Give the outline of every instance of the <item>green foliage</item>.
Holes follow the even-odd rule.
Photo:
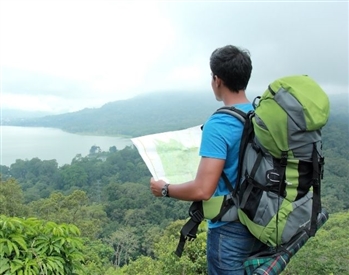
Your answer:
[[[64,165],[61,169],[61,174],[60,172],[61,178],[61,183],[65,188],[74,186],[75,187],[80,188],[87,185],[88,176],[87,171],[86,172],[84,168],[79,165]]]
[[[83,258],[82,250],[83,244],[79,236],[80,232],[76,226],[65,224],[58,225],[52,222],[46,222],[33,218],[23,219],[1,215],[0,218],[0,274],[18,274],[29,275],[44,274],[48,275],[59,274],[81,274]]]
[[[114,183],[110,183],[103,194],[105,201],[105,209],[111,223],[104,228],[103,235],[108,244],[114,248],[116,257],[113,261],[116,266],[121,266],[133,259],[142,255],[153,256],[154,252],[153,239],[161,235],[162,229],[170,222],[180,217],[185,218],[189,204],[171,199],[167,199],[155,198],[149,191],[149,187],[135,183],[126,183],[122,184]]]
[[[325,166],[324,179],[322,183],[322,188],[323,206],[331,213],[337,212],[349,209],[349,161],[348,116],[336,114],[332,114],[328,123],[323,130],[323,144],[325,160]]]
[[[7,181],[3,181],[0,173],[0,214],[11,216],[25,216],[28,211],[27,207],[23,205],[23,193],[17,181],[10,177]]]
[[[114,252],[112,248],[100,240],[92,240],[84,237],[84,245],[82,253],[83,253],[85,259],[83,268],[84,272],[83,274],[104,275],[108,267],[112,267],[111,260]]]
[[[4,165],[0,165],[0,178],[1,176],[2,180],[5,180],[9,178],[10,176],[10,171],[9,167],[8,167]]]
[[[150,274],[155,275],[161,275],[165,274],[159,269],[159,262],[147,256],[141,256],[135,261],[131,262],[128,266],[124,266],[123,268],[119,269],[110,270],[110,275],[135,274],[140,275],[146,275]]]
[[[124,227],[114,232],[107,238],[105,240],[110,246],[114,248],[113,264],[117,266],[121,266],[121,264],[129,262],[131,259],[132,254],[134,254],[138,247],[138,241],[136,235],[137,233],[135,228],[129,227]]]
[[[134,274],[145,275],[149,274],[160,275],[185,274],[188,275],[203,274],[207,274],[206,267],[206,223],[204,222],[200,225],[196,239],[192,242],[187,242],[185,249],[181,258],[177,257],[174,252],[178,243],[180,230],[186,221],[179,220],[178,221],[171,223],[166,229],[163,234],[156,239],[154,239],[155,245],[154,251],[155,257],[153,260],[149,257],[141,257],[125,266],[119,270],[116,270],[115,274]]]
[[[29,202],[49,197],[51,193],[57,190],[65,194],[69,194],[76,190],[82,190],[88,193],[91,200],[99,203],[101,200],[102,189],[111,181],[121,183],[130,181],[144,184],[149,182],[150,174],[147,168],[136,149],[132,147],[127,147],[122,150],[106,152],[95,153],[86,157],[76,156],[72,161],[71,165],[67,164],[58,168],[56,160],[50,161],[42,161],[36,157],[31,160],[18,160],[7,169],[3,169],[7,178],[11,175],[15,178],[23,189],[25,202]]]
[[[349,227],[349,212],[342,212],[331,215],[330,218],[322,228],[317,233],[315,237],[310,239],[301,250],[298,251],[296,255],[292,258],[290,263],[282,274],[285,275],[300,275],[315,274],[319,275],[340,274],[349,274],[349,267],[347,263],[349,262],[349,240],[347,230]]]
[[[108,220],[102,205],[90,204],[86,193],[80,190],[76,190],[72,194],[65,196],[59,192],[52,193],[49,198],[36,201],[29,204],[30,210],[37,217],[47,220],[54,221],[58,223],[69,223],[74,224],[79,227],[84,237],[96,238],[101,231],[103,226]]]
[[[12,177],[16,178],[25,193],[25,197],[24,198],[26,202],[38,199],[42,197],[48,197],[52,191],[54,186],[53,184],[58,176],[58,165],[56,160],[46,160],[42,161],[38,158],[34,158],[30,160],[21,160],[17,159],[15,163],[10,165],[9,173]]]

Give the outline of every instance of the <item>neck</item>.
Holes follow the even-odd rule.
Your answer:
[[[244,103],[248,103],[249,101],[246,96],[245,91],[246,90],[241,90],[237,93],[234,93],[228,90],[224,95],[222,99],[223,102],[225,106],[231,105]]]

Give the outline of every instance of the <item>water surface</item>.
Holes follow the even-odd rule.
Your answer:
[[[85,156],[89,154],[90,148],[94,145],[100,147],[102,151],[109,151],[110,146],[116,146],[117,150],[121,150],[132,143],[130,139],[117,137],[103,136],[97,136],[73,134],[65,132],[59,129],[52,128],[34,127],[0,126],[0,164],[3,165],[9,166],[17,160],[15,159],[29,160],[36,157],[42,160],[47,160],[56,159],[59,166],[66,164],[70,164],[73,158],[78,154]]]

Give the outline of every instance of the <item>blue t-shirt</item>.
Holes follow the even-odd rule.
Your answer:
[[[211,116],[205,123],[203,128],[201,144],[199,153],[201,157],[216,158],[225,160],[224,171],[229,180],[232,184],[234,186],[236,182],[237,174],[239,151],[240,144],[243,128],[243,124],[239,119],[227,114],[218,113]],[[221,176],[219,182],[215,191],[212,197],[229,194],[229,190]],[[245,103],[233,105],[236,108],[247,113],[248,111],[253,110],[252,103]],[[213,223],[208,221],[209,228],[213,228],[221,226],[228,222],[219,222]]]

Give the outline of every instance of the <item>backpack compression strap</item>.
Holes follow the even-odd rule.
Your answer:
[[[319,161],[315,142],[313,145],[312,159],[313,165],[313,202],[311,221],[310,230],[310,236],[314,236],[317,230],[317,225],[316,225],[318,214],[320,213],[321,209],[321,202],[320,198],[321,194],[321,180],[323,177],[323,173],[324,157],[320,157],[320,161]]]

